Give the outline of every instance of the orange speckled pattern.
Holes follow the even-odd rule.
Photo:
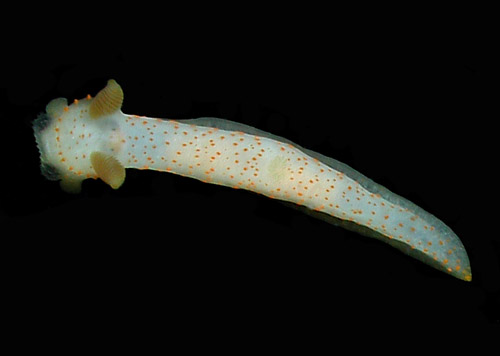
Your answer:
[[[366,178],[349,168],[330,159],[325,159],[292,143],[272,136],[220,127],[231,127],[231,123],[225,120],[223,125],[199,125],[197,121],[174,121],[123,114],[119,109],[107,108],[103,117],[90,118],[89,112],[93,99],[89,96],[69,105],[62,99],[56,99],[47,106],[47,116],[34,125],[36,138],[40,149],[43,172],[57,172],[57,179],[79,183],[86,178],[99,178],[89,158],[94,151],[112,157],[125,168],[148,169],[173,173],[194,178],[204,182],[253,191],[269,197],[294,203],[315,211],[368,228],[387,242],[430,265],[463,280],[471,281],[471,271],[467,254],[458,237],[442,222],[430,214],[372,182],[366,183]],[[214,124],[218,119],[211,119]],[[54,179],[54,173],[49,178]]]

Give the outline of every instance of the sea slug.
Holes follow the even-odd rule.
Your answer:
[[[176,121],[122,114],[123,91],[116,81],[112,80],[94,98],[87,96],[68,105],[66,98],[59,98],[51,101],[33,124],[36,141],[39,148],[42,174],[50,180],[58,180],[65,191],[75,193],[80,192],[82,180],[99,178],[116,190],[124,183],[125,168],[148,169],[173,173],[194,178],[204,182],[253,191],[269,197],[293,203],[330,222],[381,240],[435,268],[465,281],[472,279],[468,256],[459,238],[440,220],[409,201],[389,191],[343,163],[303,148],[285,139],[245,125],[221,119],[209,118]]]

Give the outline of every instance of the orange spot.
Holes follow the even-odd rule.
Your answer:
[[[63,110],[66,112],[70,111],[69,110],[69,107],[67,106],[65,106]]]
[[[86,99],[89,100],[92,98],[90,94],[87,94]]]
[[[385,218],[384,219],[386,220],[390,217],[387,215],[383,217]]]
[[[455,267],[456,272],[457,271],[459,271],[461,267],[458,265]]]

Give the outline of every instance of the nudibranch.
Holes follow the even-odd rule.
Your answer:
[[[435,268],[465,281],[472,280],[468,256],[462,243],[453,231],[439,219],[407,200],[389,191],[343,163],[303,148],[288,140],[242,124],[215,118],[203,118],[175,121],[124,114],[121,110],[124,93],[115,80],[109,80],[106,87],[94,97],[89,96],[68,105],[66,98],[59,98],[51,101],[33,124],[36,141],[39,147],[42,174],[50,180],[59,180],[63,190],[73,193],[80,192],[82,181],[88,178],[100,179],[116,190],[124,183],[126,168],[149,169],[173,173],[197,179],[205,182],[253,191],[271,198],[293,203],[330,222],[381,240]]]

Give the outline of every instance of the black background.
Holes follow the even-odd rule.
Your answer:
[[[408,33],[357,31],[319,22],[313,26],[276,23],[276,31],[257,34],[251,30],[233,35],[227,26],[216,29],[208,21],[211,31],[153,27],[134,37],[134,47],[123,34],[107,33],[107,46],[93,47],[93,35],[47,42],[40,38],[40,45],[27,46],[25,56],[13,57],[3,68],[0,91],[3,153],[1,208],[4,272],[12,283],[14,296],[37,312],[48,304],[53,309],[78,307],[82,315],[101,305],[121,319],[126,304],[144,308],[144,313],[181,313],[202,323],[221,318],[230,324],[241,319],[294,328],[319,322],[373,325],[379,320],[387,320],[390,324],[427,322],[438,325],[498,326],[500,319],[496,305],[499,290],[498,241],[494,212],[487,203],[493,199],[497,174],[492,172],[497,114],[490,114],[486,108],[496,98],[488,89],[491,74],[466,38],[428,37]],[[440,218],[459,235],[470,256],[474,281],[465,283],[425,265],[380,242],[334,227],[265,197],[159,172],[128,170],[125,184],[115,192],[100,181],[85,181],[80,195],[69,195],[40,175],[38,154],[30,123],[51,99],[62,96],[70,100],[96,94],[112,78],[122,85],[125,95],[123,113],[175,119],[211,116],[237,121],[287,138],[302,146],[340,160]],[[139,44],[153,33],[157,35],[152,43]]]

